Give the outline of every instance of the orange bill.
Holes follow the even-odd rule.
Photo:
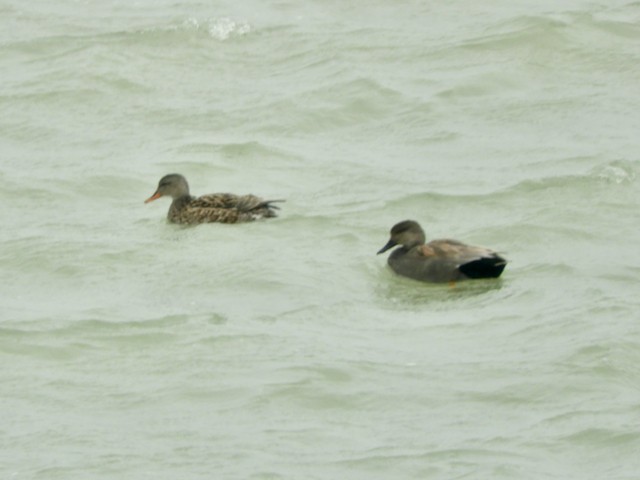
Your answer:
[[[145,204],[155,200],[161,197],[162,195],[162,194],[156,191],[153,195],[144,201]]]

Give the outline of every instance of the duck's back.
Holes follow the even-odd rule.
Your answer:
[[[241,211],[249,211],[257,207],[264,202],[261,198],[254,195],[239,195],[228,193],[218,193],[200,196],[192,199],[189,205],[190,208],[217,209],[237,209]]]
[[[169,221],[176,223],[190,224],[205,223],[237,223],[253,221],[259,218],[275,217],[276,215],[269,203],[254,195],[238,195],[227,193],[205,195],[200,197],[187,197],[175,200],[172,204],[168,214]]]
[[[482,247],[473,246],[451,239],[440,239],[408,249],[401,247],[392,252],[388,260],[390,267],[398,274],[418,280],[432,282],[448,282],[474,278],[498,278],[506,266],[506,261],[492,250]]]

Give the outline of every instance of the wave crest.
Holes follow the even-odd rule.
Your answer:
[[[188,30],[192,29],[206,31],[211,37],[221,41],[227,40],[232,37],[236,37],[245,35],[252,31],[251,25],[244,21],[237,21],[228,17],[222,17],[218,18],[210,19],[204,21],[200,21],[195,18],[189,18],[183,22],[182,27]]]

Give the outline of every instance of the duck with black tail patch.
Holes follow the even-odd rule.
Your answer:
[[[380,254],[399,245],[390,255],[388,259],[388,264],[397,274],[420,281],[440,283],[445,282],[453,282],[469,279],[496,278],[501,275],[507,263],[505,259],[493,250],[487,248],[469,245],[453,239],[437,239],[426,243],[425,233],[417,222],[412,220],[405,220],[394,225],[390,232],[390,239],[384,247],[376,253]]]

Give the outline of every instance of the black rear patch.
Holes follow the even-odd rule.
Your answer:
[[[463,274],[472,279],[489,278],[496,278],[501,275],[506,265],[506,260],[496,255],[493,257],[486,257],[461,265],[459,269]]]

